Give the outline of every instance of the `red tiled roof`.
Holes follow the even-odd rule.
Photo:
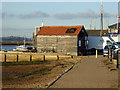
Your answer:
[[[82,28],[83,28],[82,24],[81,26],[42,26],[40,30],[37,34],[38,35],[78,35]],[[76,31],[73,33],[66,33],[67,29],[71,29],[72,28],[76,28]]]

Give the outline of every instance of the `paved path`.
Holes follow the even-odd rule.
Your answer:
[[[111,70],[109,69],[108,68],[109,65],[104,65],[106,64],[102,61],[104,61],[108,58],[100,56],[96,59],[95,56],[89,56],[88,58],[88,56],[84,58],[78,62],[79,63],[75,65],[73,69],[61,77],[57,82],[53,84],[50,88],[117,88],[118,86],[118,71],[116,70],[109,71]]]

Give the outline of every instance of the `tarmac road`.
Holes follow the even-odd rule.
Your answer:
[[[75,65],[74,68],[64,75],[56,82],[49,88],[118,88],[118,70],[111,70],[107,68],[110,67],[108,64],[104,63],[105,60],[107,60],[107,57],[103,57],[102,55],[100,56],[97,57],[99,58],[95,58],[95,56],[88,56],[79,61],[78,64]]]

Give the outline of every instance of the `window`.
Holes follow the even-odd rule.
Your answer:
[[[72,29],[67,29],[66,33],[75,33],[76,29],[77,28],[70,28]]]
[[[108,45],[107,47],[106,45],[104,49],[108,49]]]

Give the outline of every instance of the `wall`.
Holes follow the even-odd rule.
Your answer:
[[[26,62],[34,61],[38,61],[53,60],[60,60],[64,59],[73,58],[73,56],[69,55],[63,55],[51,54],[47,54],[33,53],[10,53],[8,52],[4,53],[4,52],[0,54],[1,55],[0,62],[19,62],[28,61]]]
[[[70,35],[38,35],[37,38],[37,51],[41,53],[45,53],[43,52],[48,53],[58,53],[67,54],[76,55],[77,57],[77,35],[72,35],[74,36]]]
[[[88,49],[94,48],[98,49],[102,49],[106,46],[104,45],[107,45],[106,41],[108,40],[111,41],[107,36],[101,36],[103,37],[99,36],[88,36]],[[112,39],[116,42],[118,42],[118,37],[112,37]],[[103,44],[102,42],[103,40]]]

